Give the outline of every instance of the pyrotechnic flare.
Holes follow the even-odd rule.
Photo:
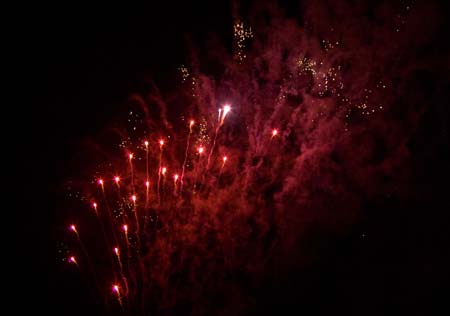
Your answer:
[[[114,285],[113,288],[113,290],[117,295],[118,300],[121,306],[123,307],[122,302],[122,298],[120,292],[119,287],[118,285]]]
[[[102,292],[99,285],[95,270],[90,258],[89,254],[86,249],[80,237],[77,229],[75,225],[73,224],[69,226],[70,230],[74,232],[76,234],[80,247],[82,250],[88,264],[89,269],[91,273],[95,283],[100,293],[102,293]]]
[[[132,188],[132,192],[135,193],[134,176],[133,164],[132,162],[133,158],[133,154],[131,153],[130,152],[129,157],[130,170],[131,182]]]
[[[120,272],[122,279],[126,280],[126,279],[123,273],[123,267],[120,256],[119,248],[117,247],[115,247],[114,250],[114,252],[116,256],[117,260],[119,264]]]
[[[101,188],[104,193],[104,183],[102,179],[100,179],[99,178],[98,183],[101,187]]]
[[[72,256],[69,258],[69,262],[73,263],[77,265],[78,265],[76,260],[74,256]]]
[[[136,195],[132,195],[131,198],[131,199],[133,202],[133,212],[135,216],[136,225],[137,229],[137,235],[139,239],[139,222],[137,213],[136,202]]]
[[[130,258],[130,245],[128,235],[128,225],[124,224],[122,227],[122,228],[124,232],[126,248],[127,267],[127,272],[129,276],[131,275]]]
[[[146,182],[150,181],[149,180],[149,149],[148,147],[149,143],[150,142],[146,141],[143,143],[145,144],[146,156]]]
[[[276,136],[277,136],[278,132],[277,129],[273,129],[272,134],[272,138]]]
[[[125,239],[127,247],[127,251],[129,246],[128,231],[128,225],[124,224],[122,227],[123,231],[124,231]]]
[[[140,247],[140,234],[139,217],[137,211],[136,203],[136,199],[137,199],[136,195],[132,195],[131,199],[133,202],[133,212],[135,217],[136,227],[136,235],[138,243],[139,249]]]
[[[223,114],[220,121],[221,122],[220,125],[222,125],[226,116],[231,109],[231,107],[229,105],[225,105],[223,109]]]
[[[97,204],[95,201],[93,204],[92,202],[92,208],[93,206],[96,215],[98,218]]]
[[[223,107],[223,112],[222,116],[220,115],[222,111],[222,110],[219,110],[219,123],[216,128],[213,141],[210,152],[208,156],[206,167],[206,173],[209,169],[210,161],[215,147],[217,136],[221,126],[223,125],[225,117],[231,109],[231,107],[227,104]]]
[[[188,155],[189,145],[190,141],[190,137],[192,133],[192,128],[194,124],[194,122],[195,121],[191,120],[189,126],[189,133],[187,137],[187,141],[186,144],[184,161],[183,161],[181,177],[180,182],[180,193],[182,193],[183,187],[183,183],[185,171],[185,166],[187,161]]]
[[[149,196],[150,182],[148,181],[145,182],[146,192],[146,198],[145,209],[149,208],[148,207],[149,200]]]
[[[75,224],[74,226],[73,224],[69,226],[70,230],[74,231],[77,235],[78,234],[77,230],[75,226]]]
[[[223,156],[222,161],[222,162],[219,172],[219,177],[221,176],[222,172],[228,158],[226,157],[228,156]]]
[[[114,239],[114,242],[117,243],[117,239],[114,228],[113,219],[113,218],[106,193],[104,186],[104,182],[103,179],[99,179],[98,182],[101,186],[104,203],[104,207],[105,207],[107,211],[107,215],[109,216],[109,221],[111,229],[112,234]],[[102,227],[104,235],[105,235],[105,242],[107,243],[106,233],[105,232],[104,227]],[[103,226],[103,222],[102,222],[99,217],[99,221],[100,221],[102,226]],[[118,176],[117,179],[115,180],[118,180]],[[118,181],[115,182],[118,183]]]
[[[158,202],[159,206],[161,204],[160,189],[161,174],[162,162],[162,158],[164,142],[162,139],[159,141],[160,147],[160,151],[159,164],[158,175],[157,192],[158,198]]]

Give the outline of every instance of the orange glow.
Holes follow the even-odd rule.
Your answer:
[[[119,293],[119,286],[118,285],[114,285],[113,287],[113,291],[117,293]]]
[[[133,154],[130,153],[129,155],[129,159],[132,160],[133,158]]]
[[[164,141],[161,139],[159,142],[160,146],[163,146],[164,145]]]
[[[223,158],[223,162],[224,164],[227,160],[227,156],[224,156]]]
[[[191,128],[194,124],[194,120],[191,120],[190,122],[190,126]]]
[[[75,263],[76,263],[76,260],[74,256],[71,256],[69,259],[70,262]]]
[[[95,209],[97,209],[97,203],[94,202],[92,205],[94,208]]]
[[[123,229],[125,232],[126,233],[128,229],[128,226],[127,225],[123,225]]]
[[[272,137],[276,136],[278,133],[279,132],[275,129],[273,129],[272,133]]]
[[[98,183],[103,186],[103,181],[104,180],[100,179],[99,178]]]
[[[145,184],[147,188],[148,188],[150,184],[149,180],[148,182],[147,180]]]
[[[114,179],[117,184],[119,183],[120,179],[117,175]]]
[[[144,143],[147,148],[149,143],[148,142],[148,141],[145,141]]]
[[[132,202],[136,202],[136,195],[132,195],[131,199],[134,201]]]
[[[70,225],[70,229],[75,232],[77,231],[75,225]]]
[[[162,170],[161,174],[162,173],[163,176],[167,171],[166,167],[163,167]]]
[[[179,176],[180,175],[176,174],[174,176],[174,181],[176,182],[178,180]]]
[[[204,148],[203,147],[199,147],[198,150],[199,154],[202,154],[204,150]]]
[[[119,250],[116,246],[114,249],[115,254],[118,255],[119,254]]]

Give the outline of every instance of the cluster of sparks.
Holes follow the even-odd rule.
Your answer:
[[[243,22],[238,22],[234,24],[234,30],[235,52],[235,57],[238,62],[243,62],[246,57],[245,49],[247,40],[252,38],[253,37],[253,33],[251,28],[245,28]]]
[[[186,82],[187,78],[188,79],[190,75],[188,68],[183,65],[179,67],[179,69],[181,77],[182,82]]]
[[[213,140],[208,144],[204,140],[204,131],[200,125],[196,133],[196,122],[190,119],[186,128],[184,158],[179,165],[179,170],[171,170],[167,167],[164,152],[170,145],[166,139],[150,141],[151,137],[141,141],[140,145],[136,149],[141,152],[129,152],[124,162],[128,170],[127,174],[122,176],[116,175],[111,178],[97,178],[94,183],[97,192],[81,200],[90,202],[89,207],[95,216],[103,234],[105,246],[110,249],[111,259],[111,292],[125,313],[132,313],[133,305],[137,304],[135,296],[143,295],[143,290],[136,274],[138,269],[143,269],[144,245],[149,244],[149,227],[159,221],[157,212],[166,209],[168,205],[181,205],[185,195],[198,194],[205,190],[205,177],[214,171],[219,178],[225,170],[229,157],[225,155],[217,157],[215,150],[218,135],[232,109],[229,104],[225,104],[218,112],[213,135],[207,138]],[[71,223],[68,227],[69,232],[73,234],[78,244],[78,254],[70,253],[66,261],[82,270],[82,263],[94,279],[97,289],[98,295],[107,301],[107,286],[101,285],[91,262],[91,255],[88,251],[83,240],[83,228]],[[196,160],[198,172],[193,179],[191,174],[187,178],[188,160]],[[152,179],[151,174],[150,158],[157,159],[156,176]],[[145,170],[138,170],[135,165],[135,159],[145,160]],[[268,138],[278,137],[278,130],[274,128]],[[150,157],[150,152],[157,147],[158,157]],[[120,147],[132,142],[123,141]],[[217,166],[212,168],[213,161]],[[193,141],[197,135],[197,142]],[[199,143],[203,145],[194,145]]]
[[[320,97],[335,96],[340,104],[347,108],[348,113],[346,117],[348,118],[350,114],[353,110],[357,110],[363,115],[369,115],[374,113],[378,110],[382,110],[383,106],[381,102],[373,101],[371,99],[375,93],[373,92],[378,92],[378,95],[383,94],[386,88],[386,85],[380,81],[375,86],[376,91],[369,89],[364,89],[364,93],[363,98],[357,99],[353,99],[347,96],[346,97],[345,86],[341,76],[342,66],[338,65],[326,67],[324,62],[305,57],[303,57],[298,59],[297,64],[300,76],[308,75],[313,77],[314,83],[314,87],[313,91]],[[326,54],[340,43],[335,41],[335,45],[328,41],[324,40],[324,50]]]

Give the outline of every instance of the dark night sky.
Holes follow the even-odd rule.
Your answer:
[[[215,32],[228,44],[231,40],[231,8],[227,1],[211,2],[207,5],[166,1],[162,3],[122,7],[111,4],[100,8],[68,3],[30,8],[23,18],[27,25],[18,56],[26,67],[20,75],[20,90],[31,96],[31,102],[16,108],[27,133],[25,139],[17,139],[14,148],[19,154],[14,184],[19,204],[15,239],[18,271],[13,293],[21,302],[17,309],[30,308],[34,311],[54,312],[58,315],[80,315],[90,309],[91,299],[82,283],[64,270],[56,259],[56,246],[60,229],[55,226],[64,218],[54,197],[59,195],[61,182],[72,173],[67,162],[81,139],[98,132],[115,115],[114,109],[123,104],[130,92],[141,91],[146,78],[151,77],[162,86],[170,86],[175,66],[185,61],[186,38],[190,37],[196,45],[203,45],[208,32]],[[448,182],[449,171],[448,128],[438,117],[448,115],[449,95],[448,90],[432,99],[412,145],[416,193],[408,202],[387,199],[367,206],[363,220],[346,239],[336,243],[334,252],[306,276],[292,276],[309,285],[300,290],[285,279],[262,290],[256,299],[265,300],[270,299],[286,306],[328,314],[334,310],[368,310],[367,315],[377,315],[392,311],[396,314],[410,313],[419,315],[430,314],[444,298],[443,290],[448,280],[449,250],[448,243]],[[448,79],[448,66],[440,73],[433,74],[423,85]],[[304,301],[298,302],[287,293],[304,290]],[[443,51],[449,48],[442,43],[437,43]],[[278,312],[275,308],[264,312]]]

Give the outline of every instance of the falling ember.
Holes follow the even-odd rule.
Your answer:
[[[98,216],[97,204],[95,201],[93,204],[92,202],[92,208],[93,206],[96,215]]]
[[[123,272],[123,268],[120,256],[119,249],[120,248],[116,247],[114,248],[114,252],[118,261],[120,269],[120,272],[123,279],[124,277]]]
[[[125,233],[127,233],[128,229],[128,226],[127,225],[123,225],[122,227]]]
[[[223,169],[227,160],[227,156],[223,156],[222,160],[222,164],[220,168],[219,175],[220,177],[222,173],[222,171]]]
[[[134,203],[136,202],[136,195],[132,195],[132,197],[131,198]]]
[[[166,167],[163,167],[161,172],[162,176],[163,174],[164,176],[167,171]]]
[[[190,127],[191,129],[194,124],[194,120],[191,120],[190,123]]]
[[[133,158],[133,154],[130,153],[129,155],[129,159],[132,160]]]
[[[147,188],[149,188],[150,182],[148,181],[146,181],[145,184]]]
[[[163,146],[164,144],[164,140],[161,139],[159,142],[160,146]]]
[[[99,183],[102,187],[104,183],[102,179],[99,179],[98,181],[98,185]]]
[[[148,141],[145,141],[144,143],[147,148],[149,144]]]
[[[75,225],[70,225],[70,229],[75,232],[77,232]]]
[[[119,287],[118,285],[114,285],[113,288],[113,292],[117,293],[117,297],[120,304],[122,307],[122,298],[120,294]]]
[[[277,129],[273,129],[272,133],[272,137],[275,137],[278,133]]]
[[[117,185],[118,184],[119,184],[120,179],[117,175],[114,179]]]
[[[69,260],[71,263],[75,263],[76,265],[77,262],[74,256],[71,256],[69,259]]]
[[[179,176],[180,175],[176,174],[174,176],[174,181],[176,182],[178,180]]]
[[[198,149],[198,153],[201,155],[204,151],[204,147],[199,147]]]

